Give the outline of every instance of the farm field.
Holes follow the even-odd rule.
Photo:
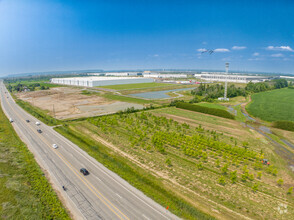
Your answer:
[[[243,126],[240,122],[188,111],[171,107],[130,114],[119,114],[88,119],[88,121],[72,122],[66,127],[58,127],[57,130],[66,135],[74,134],[76,138],[89,141],[89,146],[84,148],[90,155],[98,155],[105,147],[113,157],[120,156],[124,158],[125,163],[131,163],[139,167],[165,190],[173,192],[179,198],[198,210],[208,213],[220,219],[245,218],[263,219],[265,215],[269,219],[281,219],[281,214],[277,211],[280,203],[288,205],[288,212],[282,215],[284,219],[294,219],[294,196],[287,194],[288,188],[294,185],[293,178],[284,161],[275,154],[273,146],[261,135],[255,131]],[[184,216],[181,210],[180,205],[171,201],[169,205],[172,211],[182,217],[193,218],[193,213],[186,211]],[[164,201],[152,194],[151,190],[142,185],[138,187],[146,194],[160,202]],[[261,161],[264,157],[271,161],[271,166],[262,165]],[[132,185],[136,183],[135,177],[124,176]],[[124,175],[122,164],[120,169],[115,171],[120,175]],[[281,185],[276,184],[279,179],[284,180]]]
[[[0,105],[0,168],[1,172],[0,177],[0,219],[70,219],[61,203],[45,177],[43,172],[35,161],[33,156],[29,151],[26,146],[19,138],[8,120],[4,114]]]
[[[294,121],[294,89],[283,88],[285,89],[280,89],[264,92],[259,93],[252,95],[252,101],[246,108],[249,113],[256,117],[261,119],[265,121],[275,121],[279,120]]]

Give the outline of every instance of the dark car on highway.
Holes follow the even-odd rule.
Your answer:
[[[82,174],[83,172],[83,175],[86,175],[84,176],[89,175],[89,173],[85,168],[81,168],[80,171]]]
[[[37,129],[38,134],[39,133],[42,133],[42,130],[41,129]]]
[[[27,119],[26,122],[30,123],[29,122],[31,121]]]

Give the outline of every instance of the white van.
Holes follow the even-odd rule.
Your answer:
[[[40,125],[40,123],[38,122],[34,123],[37,125]]]

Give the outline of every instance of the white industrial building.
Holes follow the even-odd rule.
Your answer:
[[[251,82],[255,83],[260,82],[264,82],[264,81],[273,79],[273,77],[259,76],[240,75],[236,75],[228,74],[229,75],[224,74],[220,74],[210,73],[211,74],[206,73],[202,73],[200,74],[194,74],[195,78],[198,78],[203,80],[212,81],[218,81],[223,82],[227,80],[227,82],[243,83],[247,83]]]
[[[135,77],[74,77],[72,78],[53,78],[51,79],[51,83],[68,85],[81,86],[91,87],[98,86],[116,85],[123,84],[130,84],[143,83],[147,83],[154,82],[154,79],[149,78]]]
[[[187,74],[162,74],[146,73],[148,74],[143,73],[143,77],[146,78],[187,78]]]

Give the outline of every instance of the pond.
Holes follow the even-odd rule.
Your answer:
[[[157,99],[170,98],[172,97],[165,93],[180,91],[189,90],[195,89],[193,88],[183,88],[181,89],[165,90],[161,91],[149,92],[141,93],[129,94],[132,96],[148,99]]]

